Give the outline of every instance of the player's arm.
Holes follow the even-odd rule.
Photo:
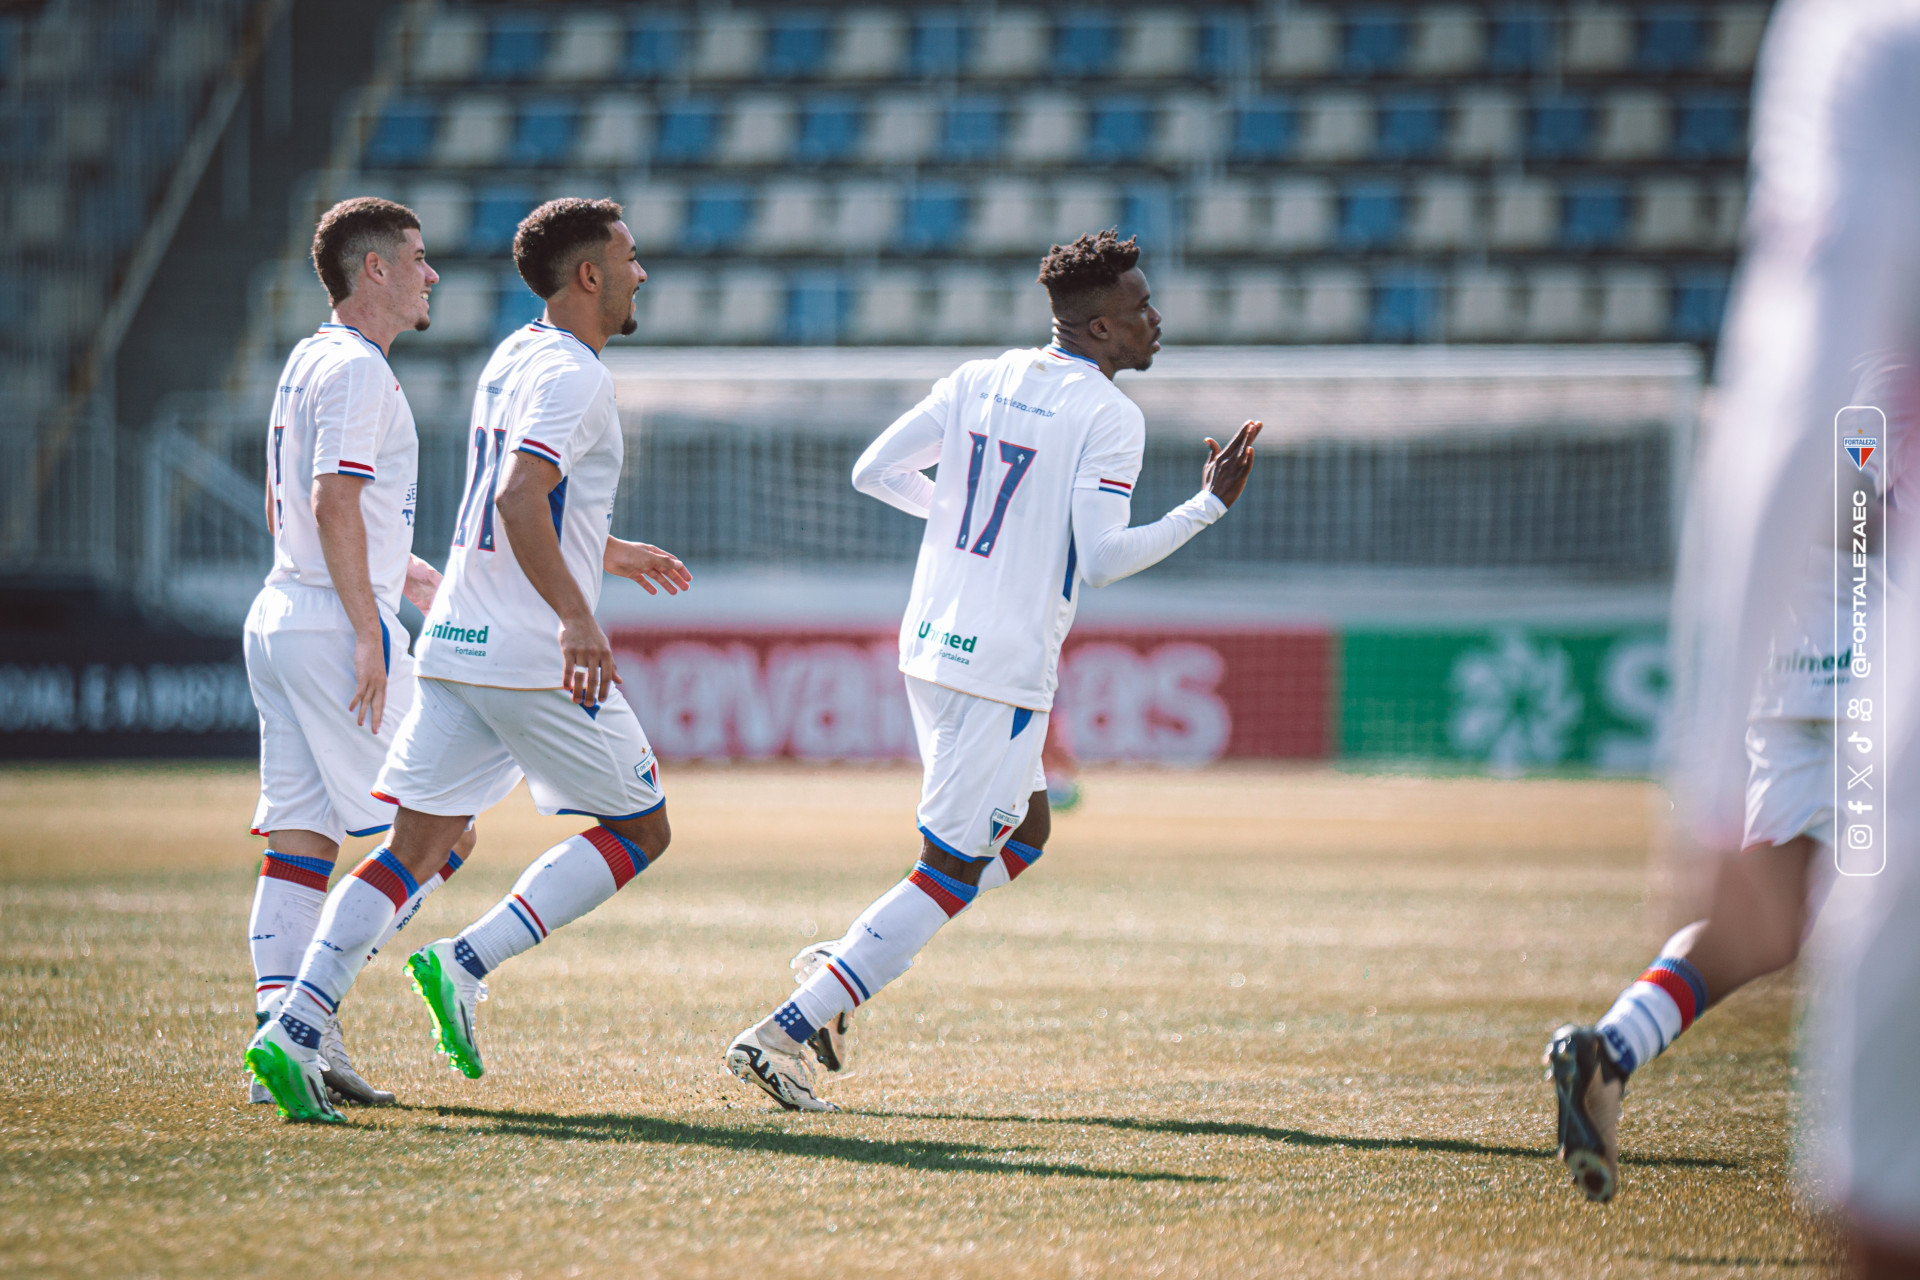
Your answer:
[[[549,506],[550,495],[564,477],[556,465],[526,452],[514,451],[505,460],[495,506],[518,565],[541,597],[559,615],[563,668],[562,686],[579,702],[590,705],[603,701],[616,675],[610,644],[597,622],[581,588],[567,568]]]
[[[1153,523],[1130,529],[1130,499],[1102,488],[1076,488],[1073,494],[1072,521],[1080,575],[1091,585],[1098,588],[1143,570],[1165,558],[1226,512],[1243,492],[1254,457],[1253,444],[1264,424],[1252,420],[1243,425],[1224,449],[1213,439],[1207,438],[1209,457],[1203,468],[1201,492]]]
[[[926,518],[930,512],[936,485],[923,471],[938,462],[945,430],[945,404],[938,392],[895,421],[869,445],[855,464],[851,480],[856,489],[919,518]]]
[[[402,594],[424,614],[430,610],[443,576],[431,564],[414,555],[410,555]]]
[[[313,479],[311,501],[321,546],[331,581],[354,630],[355,693],[348,707],[356,713],[356,723],[378,734],[383,718],[387,679],[387,654],[379,614],[370,580],[366,529],[360,502],[366,479],[349,474],[326,474]]]

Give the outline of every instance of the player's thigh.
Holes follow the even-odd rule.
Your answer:
[[[395,730],[394,741],[372,787],[376,797],[385,803],[436,816],[469,816],[482,813],[507,795],[520,778],[519,766],[486,717],[471,701],[478,687],[431,679],[419,679],[410,707]]]
[[[917,815],[922,835],[948,855],[973,862],[992,857],[1022,823],[1028,811],[1049,715],[938,687],[909,677],[907,683],[923,760],[923,788]]]
[[[260,725],[260,792],[251,826],[254,835],[267,835],[277,831],[308,831],[338,844],[345,836],[345,825],[333,803],[312,745],[308,741],[276,660],[279,637],[250,625],[243,636],[243,654]]]
[[[476,697],[491,726],[525,774],[536,808],[543,814],[573,814],[620,821],[636,820],[660,810],[665,803],[655,756],[636,714],[617,688],[591,712],[573,701],[564,691],[488,689]]]
[[[1746,736],[1749,767],[1743,849],[1761,845],[1784,846],[1802,834],[1831,847],[1834,833],[1834,750],[1831,721],[1757,718],[1748,725]]]

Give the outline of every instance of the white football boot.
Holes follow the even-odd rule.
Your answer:
[[[258,1082],[268,1089],[281,1116],[292,1121],[341,1123],[345,1121],[331,1103],[323,1077],[324,1063],[317,1049],[319,1030],[302,1024],[312,1034],[315,1046],[311,1049],[297,1042],[279,1018],[270,1019],[260,1028],[246,1050],[244,1060]]]
[[[774,1029],[764,1040],[756,1027],[750,1027],[736,1037],[726,1052],[726,1065],[733,1075],[762,1089],[784,1109],[806,1111],[838,1111],[834,1104],[819,1097],[815,1091],[812,1066],[803,1055],[788,1048],[793,1042]]]
[[[376,1088],[362,1078],[347,1055],[341,1035],[339,1020],[335,1018],[322,1035],[319,1052],[324,1065],[323,1078],[333,1101],[365,1106],[393,1106],[397,1098],[392,1092]]]
[[[832,1075],[845,1077],[848,1073],[852,1012],[846,1010],[815,1031],[806,1044],[823,1067]],[[833,942],[809,944],[790,960],[796,985],[803,985],[833,954]]]

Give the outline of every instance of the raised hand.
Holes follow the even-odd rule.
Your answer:
[[[1226,507],[1231,507],[1245,487],[1254,457],[1253,443],[1264,427],[1261,421],[1249,420],[1236,432],[1224,450],[1212,437],[1205,440],[1210,455],[1203,468],[1203,489],[1212,492]]]
[[[647,544],[619,540],[609,537],[603,559],[603,567],[608,573],[635,581],[650,595],[658,594],[655,584],[671,596],[691,588],[691,576],[684,564],[672,555],[657,547]]]

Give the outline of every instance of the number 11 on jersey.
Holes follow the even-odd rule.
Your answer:
[[[975,554],[988,558],[994,549],[1012,496],[1037,455],[1037,449],[1002,441],[999,445],[1000,459],[1009,466],[1000,486],[991,516],[970,549]],[[973,507],[981,479],[988,439],[980,433],[970,433],[972,445],[968,467],[966,501],[956,543],[956,549],[967,549]]]

